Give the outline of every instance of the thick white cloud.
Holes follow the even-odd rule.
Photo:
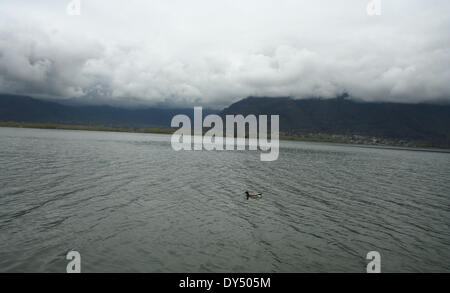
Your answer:
[[[450,76],[449,1],[382,0],[382,16],[367,16],[366,6],[371,0],[325,1],[276,0],[270,1],[195,0],[119,1],[81,0],[81,16],[66,15],[66,5],[71,1],[20,1],[0,2],[0,92],[16,93],[57,98],[70,98],[77,97],[93,101],[129,104],[140,103],[185,106],[200,104],[207,106],[222,107],[248,95],[308,97],[313,96],[332,97],[345,92],[362,99],[413,102],[450,98]]]

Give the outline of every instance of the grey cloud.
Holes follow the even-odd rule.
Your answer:
[[[77,17],[67,16],[61,1],[38,1],[32,4],[20,1],[0,5],[0,91],[65,99],[76,97],[84,100],[122,104],[135,103],[182,106],[200,105],[221,107],[247,95],[308,97],[312,96],[331,97],[347,92],[361,99],[411,102],[450,99],[450,47],[448,33],[450,22],[447,16],[450,6],[448,1],[382,1],[382,16],[368,17],[364,8],[369,1],[286,1],[159,1],[137,2],[138,1],[82,1],[82,15]]]

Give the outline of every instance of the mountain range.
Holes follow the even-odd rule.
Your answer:
[[[427,104],[423,103],[414,104],[383,102],[364,102],[355,100],[344,95],[333,99],[312,98],[308,99],[295,99],[287,97],[249,97],[241,100],[220,111],[204,109],[203,114],[217,113],[223,116],[232,114],[279,115],[280,119],[280,131],[286,135],[299,136],[312,133],[322,133],[332,135],[357,135],[410,140],[427,142],[431,146],[450,147],[450,105]],[[96,125],[126,127],[170,127],[170,121],[175,114],[185,114],[193,118],[193,108],[140,108],[136,109],[105,106],[68,105],[21,96],[2,94],[0,98],[0,121],[52,123],[84,125]]]
[[[179,114],[183,114],[187,115],[193,119],[193,108],[185,108],[125,108],[109,106],[65,104],[37,99],[26,96],[22,96],[2,94],[0,97],[0,121],[32,122],[39,123],[52,123],[95,126],[100,125],[104,126],[141,128],[148,127],[170,127],[170,123],[173,116]],[[205,115],[218,112],[212,110],[204,109]]]
[[[278,114],[280,121],[280,130],[288,135],[299,136],[312,133],[317,133],[347,135],[357,135],[379,137],[393,139],[402,139],[426,142],[430,146],[450,147],[450,105],[424,104],[426,103],[411,104],[384,102],[364,102],[351,99],[346,95],[331,99],[321,99],[317,98],[303,99],[260,97],[249,97],[231,105],[222,111],[222,115],[233,114],[240,114],[244,115],[253,114],[257,115],[262,114]]]

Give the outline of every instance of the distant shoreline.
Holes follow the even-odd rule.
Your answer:
[[[176,129],[151,127],[147,128],[134,128],[122,127],[104,126],[96,125],[98,126],[78,125],[61,124],[51,123],[44,123],[22,122],[17,122],[7,121],[9,122],[0,121],[0,127],[26,128],[39,129],[49,129],[72,130],[99,131],[112,132],[117,132],[140,133],[149,133],[172,134]]]
[[[51,123],[16,122],[12,121],[4,122],[6,121],[0,121],[0,127],[22,128],[37,129],[75,130],[94,131],[114,132],[133,133],[171,134],[172,134],[177,130],[170,128],[160,128],[156,127],[140,128],[118,127],[95,125],[97,126],[81,125],[75,125]],[[281,135],[280,133],[280,140],[289,141],[296,141],[330,143],[340,145],[357,146],[371,148],[382,148],[398,150],[408,150],[441,152],[450,153],[450,148],[445,148],[429,146],[425,145],[404,147],[404,146],[384,144],[361,144],[348,142],[335,138],[330,135],[326,135],[318,137],[309,137],[291,136]]]

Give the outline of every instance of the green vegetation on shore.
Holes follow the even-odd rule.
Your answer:
[[[97,126],[85,125],[75,125],[51,123],[42,123],[6,121],[0,121],[0,127],[32,128],[45,129],[76,130],[95,131],[118,132],[141,133],[170,134],[174,133],[177,129],[167,128],[141,128],[119,127],[96,125]],[[383,140],[378,143],[372,143],[372,138],[368,137],[364,137],[361,139],[355,141],[344,136],[340,135],[316,134],[313,136],[304,136],[288,135],[281,133],[279,137],[282,140],[298,141],[319,142],[368,145],[379,145],[405,147],[432,148],[448,149],[444,146],[434,145],[421,141],[407,141]],[[270,140],[270,135],[268,137]]]
[[[281,135],[280,133],[280,139],[283,140],[302,141],[319,142],[338,143],[348,143],[348,142],[342,139],[333,137],[328,135],[319,135],[315,137],[294,136],[290,135]]]
[[[118,127],[106,126],[98,125],[94,126],[84,125],[71,125],[67,124],[45,123],[23,122],[7,121],[9,122],[0,121],[0,127],[32,128],[45,129],[75,130],[96,131],[120,132],[141,133],[151,133],[170,134],[174,133],[177,129],[163,128],[140,128]],[[303,137],[291,136],[280,135],[280,139],[285,140],[297,140],[302,141],[323,142],[346,143],[342,140],[338,140],[328,136],[323,136],[311,138],[307,137]],[[270,139],[270,134],[268,138]]]
[[[0,121],[0,127],[6,127],[29,128],[50,129],[73,130],[100,131],[117,132],[147,133],[154,133],[169,134],[173,133],[176,129],[164,128],[137,128],[119,127],[96,125],[98,126],[80,125],[57,124],[53,123],[44,123],[22,122],[16,122],[10,121],[6,122]]]
[[[24,122],[6,121],[0,121],[0,127],[30,128],[45,129],[75,130],[96,131],[120,132],[141,133],[153,133],[170,134],[174,133],[177,129],[165,128],[140,128],[118,127],[98,125],[94,126],[86,125],[72,125],[68,124],[46,123]],[[280,139],[285,140],[298,140],[302,141],[325,142],[344,143],[344,141],[340,140],[327,136],[313,137],[315,138],[292,136],[280,135]],[[268,137],[270,140],[270,135]]]

